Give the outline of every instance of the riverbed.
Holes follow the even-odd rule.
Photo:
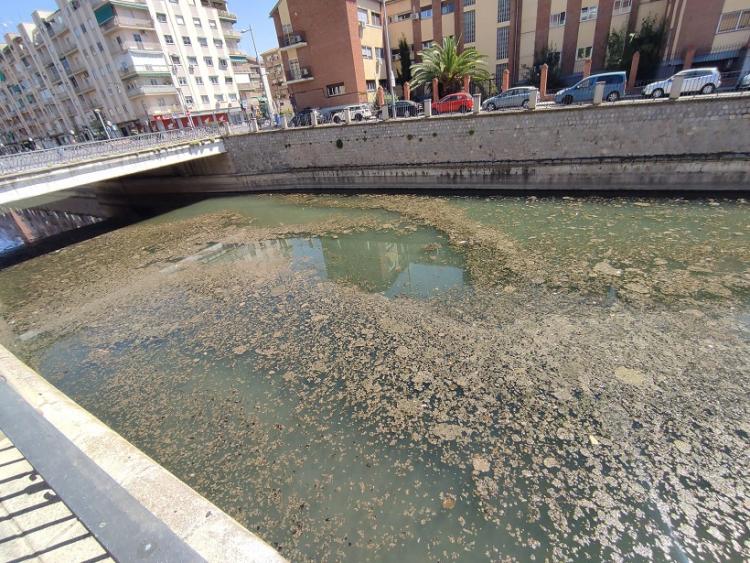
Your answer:
[[[750,225],[745,200],[678,199],[262,195],[208,200],[123,228],[0,271],[0,340],[67,394],[294,561],[484,561],[673,560],[741,561],[750,558]]]

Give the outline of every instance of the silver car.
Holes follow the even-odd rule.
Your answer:
[[[644,97],[660,98],[671,93],[673,82],[675,78],[680,77],[684,78],[680,94],[695,93],[710,94],[716,91],[721,85],[721,74],[717,68],[699,68],[680,71],[668,79],[651,83],[645,86],[641,92]]]
[[[529,104],[529,99],[535,95],[537,102],[539,99],[539,93],[537,88],[530,86],[519,87],[512,88],[498,95],[488,99],[482,104],[482,109],[486,111],[492,111],[503,108],[515,108],[520,107],[527,108]]]

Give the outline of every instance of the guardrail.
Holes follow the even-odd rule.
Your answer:
[[[215,127],[202,127],[194,129],[190,128],[118,138],[102,141],[95,141],[61,146],[50,149],[38,150],[4,156],[0,157],[0,175],[5,175],[42,170],[63,164],[72,164],[89,160],[98,157],[113,157],[131,153],[146,149],[157,148],[178,145],[194,140],[204,139],[222,135],[223,131]]]

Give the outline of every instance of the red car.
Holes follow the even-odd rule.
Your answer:
[[[446,96],[440,100],[432,103],[432,113],[436,114],[456,112],[471,112],[473,109],[473,99],[471,95],[465,92],[458,92],[460,93],[451,94]]]

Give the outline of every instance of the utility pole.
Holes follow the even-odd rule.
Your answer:
[[[383,25],[383,35],[386,69],[387,78],[391,97],[391,102],[392,106],[391,117],[396,118],[395,111],[396,106],[395,95],[395,75],[392,66],[392,54],[390,44],[388,18],[386,6],[386,0],[381,0],[381,9]]]
[[[103,119],[100,109],[96,108],[94,112],[97,116],[102,127],[108,140],[112,139],[111,138],[108,127],[106,125]]]
[[[253,31],[252,26],[248,26],[248,28],[240,31],[242,34],[250,32],[253,48],[256,55],[256,60],[258,64],[262,83],[265,95],[267,100],[268,108],[271,120],[275,122],[274,118],[277,113],[275,107],[272,94],[263,62],[258,52]]]

